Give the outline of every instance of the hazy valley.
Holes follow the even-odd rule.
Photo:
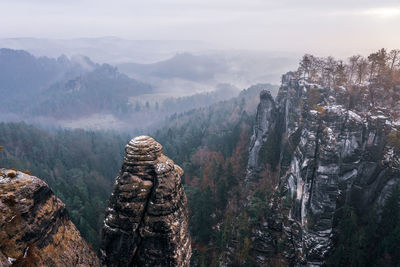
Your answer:
[[[400,267],[400,35],[396,34],[400,19],[400,7],[396,1],[349,0],[321,1],[224,0],[78,1],[24,1],[2,0],[0,4],[0,165],[0,266],[33,267],[51,266],[146,267]]]

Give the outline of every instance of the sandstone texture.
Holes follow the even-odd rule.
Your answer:
[[[52,191],[45,182],[38,178],[22,172],[6,169],[0,169],[0,266],[99,266],[100,264],[96,255],[81,236],[79,232],[74,225],[69,219],[65,204],[54,195]]]
[[[289,73],[283,76],[282,84],[275,102],[268,93],[262,91],[251,144],[248,168],[247,187],[256,187],[260,172],[264,168],[259,151],[271,136],[272,131],[279,136],[279,145],[278,183],[269,204],[273,212],[259,226],[252,229],[253,255],[259,266],[269,266],[272,258],[278,259],[284,266],[322,266],[333,245],[332,240],[334,234],[337,211],[346,204],[356,207],[358,212],[363,213],[373,208],[379,211],[391,187],[400,180],[400,155],[388,142],[388,135],[399,127],[400,91],[375,88],[371,85],[361,86],[331,88],[309,83]]]
[[[103,265],[108,266],[189,266],[191,254],[191,242],[188,228],[187,201],[181,181],[182,169],[162,153],[162,146],[149,136],[140,136],[133,139],[127,144],[124,162],[115,183],[106,212],[102,234],[101,254]]]

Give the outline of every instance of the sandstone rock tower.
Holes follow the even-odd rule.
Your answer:
[[[126,155],[120,173],[116,179],[106,212],[102,234],[102,242],[101,251],[103,264],[107,266],[189,266],[191,254],[191,247],[187,215],[187,201],[181,181],[183,170],[170,159],[162,154],[162,146],[149,136],[140,136],[131,140],[126,147]]]

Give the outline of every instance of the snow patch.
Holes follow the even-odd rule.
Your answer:
[[[23,258],[26,258],[27,256],[28,251],[29,249],[29,245],[25,250]]]
[[[111,213],[107,216],[107,220],[109,220],[113,219],[113,215]]]
[[[333,164],[329,165],[324,165],[326,166],[320,165],[318,167],[317,172],[321,174],[336,174],[338,172],[339,168],[340,167],[336,164]]]
[[[360,116],[354,112],[350,110],[348,112],[349,118],[358,122],[362,122],[362,120],[361,116]]]
[[[110,227],[104,220],[104,224],[105,228],[109,229],[111,231],[115,232],[118,230],[116,228]]]
[[[344,174],[341,178],[341,180],[347,181],[348,180],[351,178],[355,177],[358,173],[357,169],[353,169],[353,170]]]
[[[0,184],[4,184],[9,182],[11,180],[9,178],[5,178],[1,176],[0,177]]]
[[[302,195],[303,191],[304,183],[300,177],[298,177],[297,192],[296,200],[297,198],[297,200],[301,200]]]
[[[156,167],[157,173],[161,173],[165,171],[166,171],[167,167],[167,165],[163,163],[158,163]]]

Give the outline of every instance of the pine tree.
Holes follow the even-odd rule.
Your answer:
[[[385,257],[390,259],[393,264],[400,263],[400,256],[398,252],[398,247],[400,243],[400,184],[396,184],[391,191],[387,197],[382,211],[382,215],[378,231],[380,235],[379,254],[381,257]]]
[[[358,217],[354,210],[350,206],[346,205],[342,208],[342,213],[341,220],[339,224],[339,231],[337,239],[337,246],[335,251],[328,260],[327,265],[330,266],[341,266],[358,267],[365,266],[365,257],[366,259],[365,248],[366,244],[365,233],[363,229],[358,227]]]
[[[212,226],[213,222],[211,215],[213,211],[213,200],[211,188],[208,185],[205,190],[196,192],[193,201],[192,214],[193,212],[192,225],[192,229],[199,241],[203,243],[203,244],[207,244],[210,240],[212,236],[213,232]]]

